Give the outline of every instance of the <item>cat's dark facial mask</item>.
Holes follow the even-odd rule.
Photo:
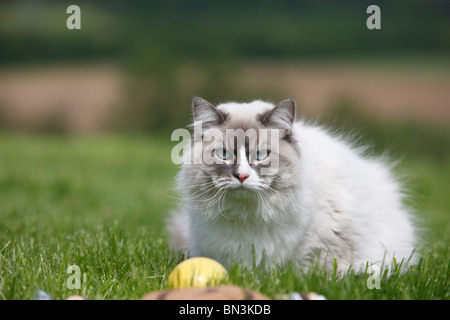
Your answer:
[[[236,129],[228,128],[213,128],[207,129],[204,133],[204,139],[202,142],[203,160],[202,167],[203,171],[219,184],[226,183],[228,188],[251,188],[261,187],[261,184],[268,184],[272,178],[276,175],[279,169],[279,147],[278,130],[261,128],[258,129],[250,128],[245,131],[241,128]]]
[[[258,101],[248,105],[228,104],[220,105],[216,108],[201,98],[195,98],[193,106],[194,110],[195,126],[201,126],[201,137],[194,142],[194,157],[202,157],[200,164],[201,172],[209,177],[216,187],[223,187],[229,189],[265,189],[280,181],[294,159],[288,159],[296,154],[295,150],[297,146],[292,143],[292,127],[295,115],[295,103],[291,100],[286,100],[274,107],[269,104]]]

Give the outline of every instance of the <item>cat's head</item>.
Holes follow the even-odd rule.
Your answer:
[[[202,194],[208,187],[235,192],[278,189],[291,186],[299,151],[293,130],[296,108],[294,99],[287,99],[276,105],[257,100],[250,103],[226,103],[215,106],[203,99],[195,97],[193,101],[194,132],[189,155],[190,164],[183,165],[180,179],[184,179],[188,188],[197,186],[197,194]]]

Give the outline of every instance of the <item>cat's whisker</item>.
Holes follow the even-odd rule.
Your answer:
[[[201,197],[206,194],[211,190],[214,188],[214,184],[209,184],[208,182],[208,184],[201,186],[198,190],[193,193],[190,193],[191,188],[185,188],[185,189],[189,195],[188,198],[180,198],[181,203],[179,204],[184,204],[186,200],[190,199],[194,199],[197,201],[205,201],[207,200],[198,199]]]
[[[217,200],[220,195],[220,190],[221,190],[223,186],[220,186],[218,190],[216,192],[212,197],[208,197],[205,199],[197,199],[204,195],[211,191],[212,191],[217,188],[216,187],[214,183],[208,187],[206,191],[201,192],[203,193],[198,194],[194,197],[189,196],[191,197],[188,199],[194,199],[193,203],[195,203],[195,208],[203,209],[208,210],[212,207]],[[205,203],[206,204],[201,204],[201,203]]]
[[[228,191],[228,189],[224,189],[224,192],[223,192],[220,200],[219,201],[218,206],[219,212],[222,216],[228,220],[237,219],[237,217],[231,218],[233,217],[229,217],[224,214],[224,206],[223,202],[225,198],[225,196]],[[220,201],[222,201],[222,202],[223,212],[220,208]]]
[[[215,185],[211,183],[210,184],[206,184],[202,185],[198,184],[193,186],[191,185],[187,187],[181,188],[179,188],[179,191],[186,192],[190,194],[194,194],[199,191],[203,190],[203,189],[208,187],[212,187]]]
[[[182,205],[186,205],[184,204],[189,200],[193,200],[194,198],[196,202],[201,201],[199,202],[207,201],[209,200],[199,199],[195,199],[197,196],[197,198],[201,196],[202,195],[198,195],[195,197],[191,197],[189,196],[185,198],[181,197],[180,198],[179,200],[180,202],[179,208],[181,204]],[[204,194],[205,194],[210,190],[206,190],[205,192],[204,190]]]
[[[215,183],[213,183],[213,184],[209,190],[207,191],[213,191],[211,190],[217,189],[217,192],[221,190],[222,188],[226,188],[227,184],[222,183],[218,185]],[[205,199],[203,200],[197,200],[200,201],[209,201],[209,199]],[[202,192],[202,195],[207,193],[208,192],[204,192],[203,194]]]
[[[216,184],[212,181],[210,181],[201,183],[196,182],[195,184],[191,184],[187,186],[179,187],[178,189],[181,191],[185,191],[189,193],[196,189],[202,189],[205,187],[209,186],[213,186]]]
[[[270,208],[269,210],[271,211],[269,215],[268,214],[269,219],[282,226],[287,226],[287,224],[285,224],[279,221],[275,218],[276,214],[273,209],[269,202],[270,201],[266,198],[267,196],[267,194],[261,189],[259,190],[257,190],[257,195],[258,193],[259,199],[266,205],[264,205],[267,211],[268,208]]]
[[[206,209],[208,210],[217,204],[217,209],[219,210],[220,214],[227,218],[223,213],[221,209],[220,208],[220,203],[221,199],[224,195],[226,193],[227,189],[222,186],[223,187],[219,188],[217,192],[212,198],[208,204]]]
[[[265,189],[266,189],[265,191],[269,190],[284,198],[285,200],[291,203],[293,203],[291,199],[287,198],[285,194],[282,191],[278,190],[277,190],[268,185],[262,185],[262,188]]]
[[[193,193],[189,193],[189,196],[192,198],[197,198],[202,196],[214,188],[214,183],[210,184],[204,185],[199,188],[194,192]],[[190,189],[192,189],[191,187]]]
[[[274,189],[270,187],[267,189],[261,189],[262,193],[263,191],[266,196],[273,196],[268,192],[272,192],[276,194],[276,196],[280,196],[287,202],[291,205],[295,207],[296,206],[300,206],[294,201],[296,200],[288,198],[285,194],[284,194],[280,191]]]

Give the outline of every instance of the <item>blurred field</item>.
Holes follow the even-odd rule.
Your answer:
[[[309,116],[319,116],[329,113],[330,109],[338,107],[343,104],[349,104],[364,113],[379,120],[392,121],[400,120],[432,124],[449,125],[450,118],[450,64],[444,62],[434,66],[432,61],[424,59],[410,61],[406,64],[397,59],[389,60],[341,61],[314,61],[307,63],[255,63],[247,65],[238,72],[236,78],[240,79],[236,87],[240,87],[241,91],[253,93],[256,97],[256,92],[276,92],[280,95],[295,97],[300,107],[300,112]]]
[[[124,76],[118,70],[107,65],[93,65],[73,66],[61,65],[56,67],[36,68],[19,68],[0,71],[0,126],[15,130],[69,132],[73,133],[96,132],[107,128],[110,116],[123,100],[124,89]]]
[[[300,114],[312,117],[323,116],[342,106],[349,107],[380,120],[397,121],[410,121],[428,125],[447,126],[450,121],[450,65],[442,60],[431,61],[424,58],[412,60],[407,64],[397,59],[385,61],[377,60],[361,62],[325,61],[297,62],[253,61],[235,66],[233,71],[211,75],[200,64],[186,64],[178,68],[166,90],[173,91],[174,98],[160,100],[158,78],[151,73],[134,78],[118,66],[110,63],[71,65],[59,65],[45,68],[11,69],[0,70],[0,125],[7,129],[38,132],[75,133],[94,133],[121,129],[145,131],[163,127],[167,129],[183,127],[190,121],[190,101],[194,95],[201,95],[215,102],[261,99],[276,102],[287,97],[293,97],[297,100]]]

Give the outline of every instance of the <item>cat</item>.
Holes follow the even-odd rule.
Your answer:
[[[249,268],[260,265],[267,269],[292,263],[306,269],[316,261],[328,269],[338,267],[339,272],[351,269],[364,270],[367,264],[386,265],[395,257],[399,261],[415,261],[413,253],[416,242],[416,233],[413,218],[404,205],[402,189],[392,173],[392,165],[381,157],[365,156],[365,148],[353,146],[350,140],[333,134],[321,126],[309,124],[303,120],[296,121],[296,103],[292,98],[275,105],[259,100],[248,103],[225,103],[214,106],[204,99],[195,97],[192,102],[194,126],[201,125],[200,133],[194,135],[183,157],[183,162],[175,182],[183,200],[180,209],[169,218],[168,225],[172,246],[187,257],[204,256],[212,258],[227,266],[234,263],[239,263]],[[256,137],[247,136],[243,140],[226,134],[237,130],[256,132]]]

